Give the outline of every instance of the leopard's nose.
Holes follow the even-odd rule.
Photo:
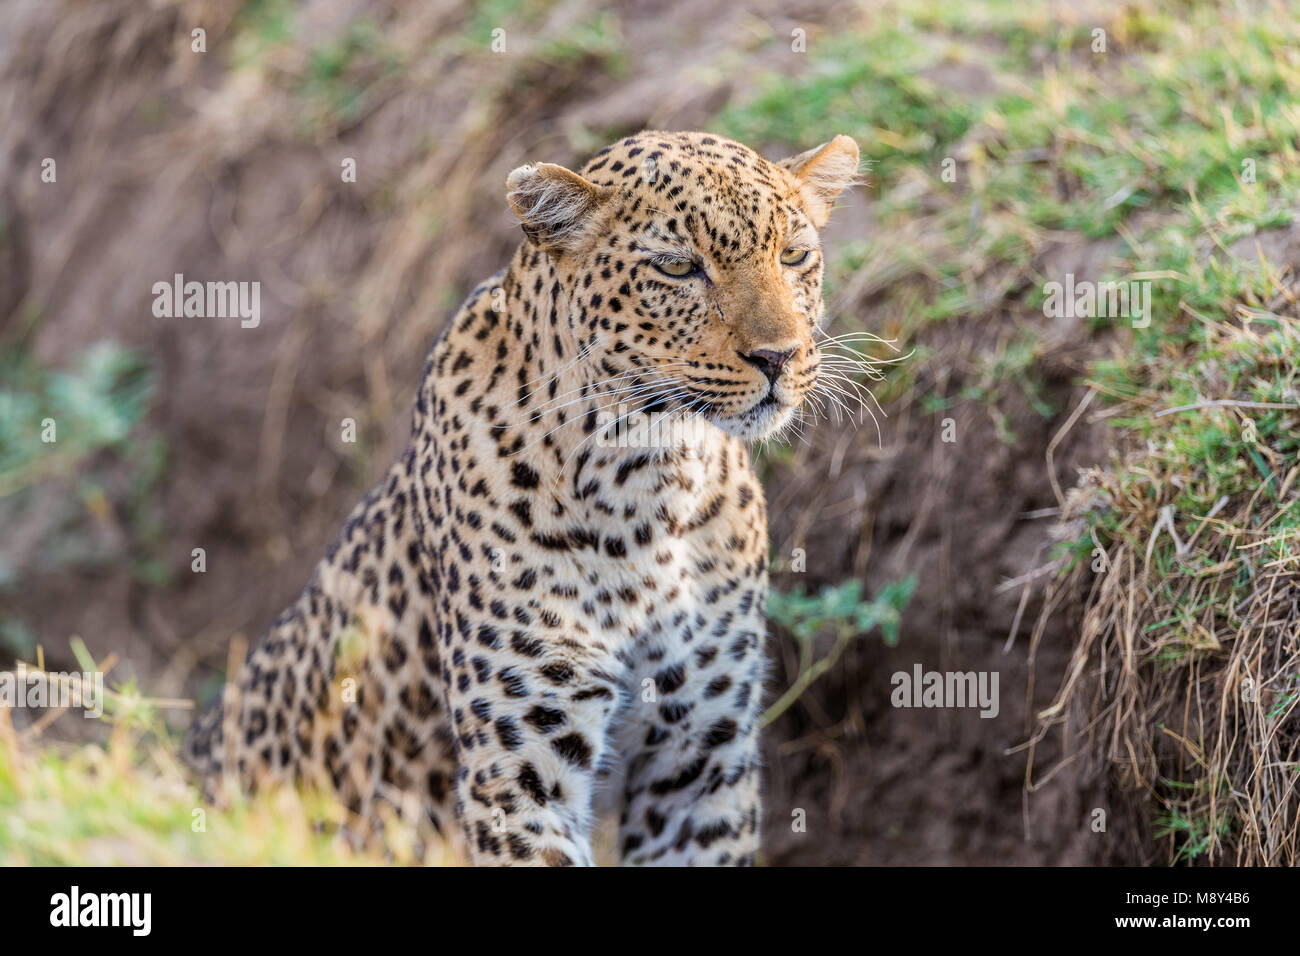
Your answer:
[[[756,367],[763,373],[770,383],[775,383],[787,361],[795,354],[798,348],[791,348],[783,351],[779,351],[767,349],[759,349],[740,354],[745,361]]]

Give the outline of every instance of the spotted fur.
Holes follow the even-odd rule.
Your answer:
[[[822,259],[817,232],[858,165],[858,148],[845,136],[779,164],[718,135],[649,131],[602,149],[578,174],[550,163],[521,167],[508,177],[508,199],[526,234],[507,268],[473,290],[431,351],[417,396],[412,441],[390,471],[356,508],[298,600],[273,624],[217,705],[195,724],[185,751],[211,792],[223,774],[250,788],[294,780],[331,788],[360,821],[374,824],[381,806],[419,807],[446,838],[480,863],[551,865],[591,864],[593,817],[608,808],[619,820],[617,851],[626,864],[750,864],[756,859],[760,825],[758,727],[763,689],[767,542],[764,498],[745,444],[784,427],[815,383],[821,358],[812,334],[822,315]],[[633,411],[697,427],[653,445],[610,440],[609,418],[627,423]]]

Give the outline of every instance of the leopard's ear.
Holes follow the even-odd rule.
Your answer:
[[[599,226],[609,199],[618,191],[615,187],[597,186],[563,166],[547,163],[517,167],[507,178],[507,199],[513,212],[520,221],[527,236],[545,248],[556,252],[575,251],[581,248]]]
[[[836,198],[847,187],[862,181],[859,173],[860,153],[856,142],[848,136],[838,134],[834,139],[815,148],[780,161],[776,164],[793,173],[799,181],[805,205],[815,227],[820,229],[827,221]]]

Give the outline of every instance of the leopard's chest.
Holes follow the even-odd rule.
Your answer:
[[[494,461],[491,474],[447,475],[426,468],[424,498],[429,519],[425,534],[434,565],[433,579],[445,611],[462,629],[521,635],[520,640],[564,641],[629,662],[666,647],[689,645],[699,634],[760,627],[766,579],[766,527],[761,492],[743,447],[722,436],[687,455],[595,454],[579,460],[565,471],[548,472],[540,460]]]

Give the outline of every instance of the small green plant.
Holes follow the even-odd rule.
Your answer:
[[[139,437],[139,427],[151,407],[156,377],[143,357],[111,341],[103,341],[78,354],[67,369],[51,369],[19,349],[0,350],[0,516],[0,522],[39,521],[43,529],[41,549],[22,565],[0,560],[0,587],[17,588],[33,566],[43,572],[62,567],[127,562],[134,579],[153,585],[166,583],[170,569],[156,557],[163,535],[157,489],[167,470],[167,442],[160,436]],[[85,529],[93,522],[112,522],[129,530],[130,548],[109,553],[95,546]],[[25,638],[26,624],[3,615],[0,619],[0,646],[30,652],[33,642]],[[55,482],[62,491],[55,509],[41,499],[40,486]]]
[[[1206,819],[1187,817],[1174,812],[1160,815],[1156,821],[1156,830],[1154,834],[1156,839],[1173,838],[1177,844],[1173,864],[1191,862],[1206,853],[1214,845],[1230,835],[1232,828],[1230,819],[1225,816],[1220,817],[1213,825]]]
[[[123,448],[132,429],[147,412],[154,382],[145,362],[133,353],[111,341],[97,343],[80,355],[71,371],[55,371],[42,366],[25,353],[0,352],[0,378],[5,384],[0,390],[0,499],[39,481],[68,474],[86,457],[104,448]]]
[[[800,654],[798,675],[790,687],[762,716],[759,726],[767,726],[788,709],[810,685],[833,667],[853,639],[878,628],[886,645],[892,647],[898,643],[901,614],[915,590],[915,578],[910,576],[885,586],[874,599],[863,599],[861,581],[853,579],[836,586],[827,586],[814,595],[806,595],[802,588],[790,593],[771,590],[767,607],[769,620],[789,632],[798,643]],[[818,657],[815,651],[816,638],[825,633],[834,634],[834,643],[826,653]]]

